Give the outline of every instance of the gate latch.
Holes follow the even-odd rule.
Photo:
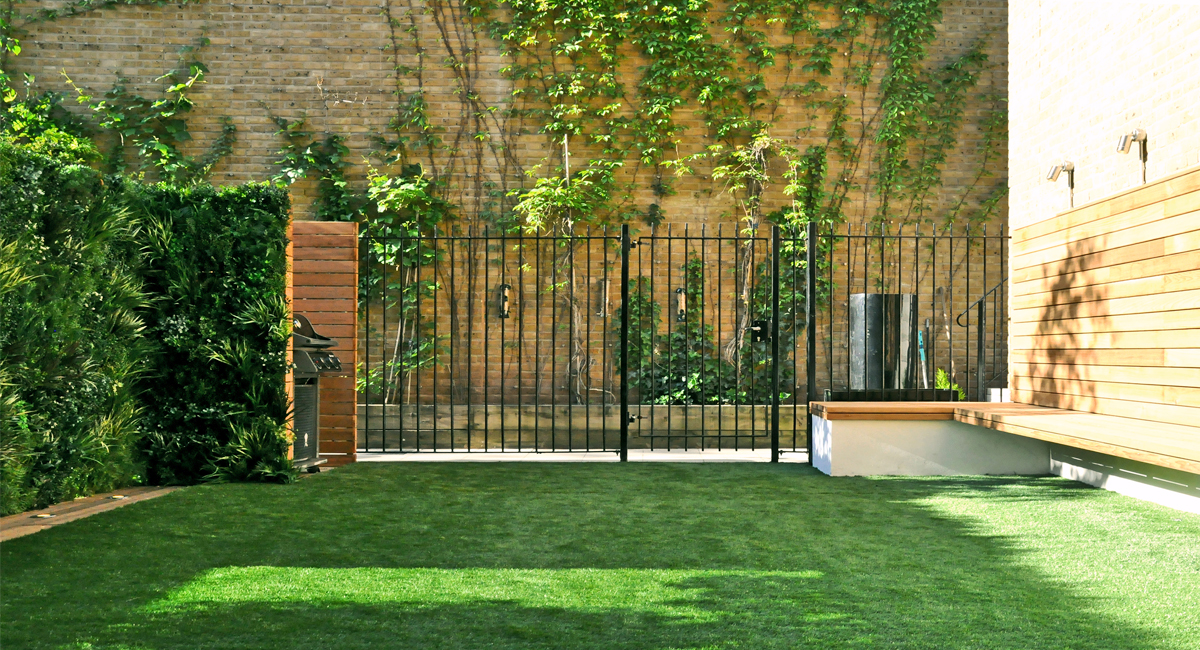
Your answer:
[[[635,423],[637,420],[644,419],[643,416],[632,414],[634,413],[626,412],[627,423],[631,424]]]
[[[752,322],[751,327],[747,328],[752,332],[751,339],[754,342],[766,342],[771,340],[771,334],[769,321],[765,320],[757,320]]]

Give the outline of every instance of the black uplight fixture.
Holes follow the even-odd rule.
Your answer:
[[[1139,145],[1139,157],[1142,164],[1142,182],[1146,183],[1146,170],[1148,158],[1147,133],[1141,129],[1135,129],[1129,133],[1121,135],[1118,142],[1117,151],[1123,154],[1129,154],[1135,142]]]
[[[1065,161],[1051,167],[1047,173],[1046,179],[1051,182],[1056,182],[1062,173],[1066,172],[1070,198],[1070,204],[1072,208],[1073,206],[1074,171],[1075,167],[1073,163],[1069,161]]]
[[[498,314],[499,318],[506,319],[510,317],[510,295],[511,285],[507,284],[503,284],[499,286],[498,295]]]

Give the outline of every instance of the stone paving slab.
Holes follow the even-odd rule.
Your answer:
[[[179,488],[148,486],[146,487],[132,487],[117,491],[79,498],[69,502],[60,503],[41,510],[35,510],[0,518],[0,542],[35,533],[48,528],[141,501],[161,496]]]
[[[507,452],[435,452],[397,453],[359,452],[357,458],[359,462],[620,462],[616,452],[559,452],[511,451]],[[770,450],[632,450],[627,453],[630,462],[770,462]],[[799,463],[808,462],[807,453],[782,453],[780,462]]]

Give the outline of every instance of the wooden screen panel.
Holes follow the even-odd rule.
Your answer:
[[[1025,404],[1187,427],[1200,439],[1200,288],[1200,167],[1064,214],[1013,232],[1012,255],[1010,386],[1014,400]]]
[[[358,240],[356,223],[293,222],[293,310],[308,317],[317,332],[338,341],[333,350],[341,359],[343,372],[323,374],[321,379],[319,453],[333,467],[356,461],[357,442],[355,375],[358,342],[357,329]]]

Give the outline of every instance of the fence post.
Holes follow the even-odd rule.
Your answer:
[[[779,367],[780,341],[780,250],[781,243],[780,230],[778,225],[772,225],[772,312],[771,327],[772,363],[771,459],[774,464],[779,461],[780,454],[779,435],[780,413],[780,371]]]
[[[977,310],[977,366],[976,371],[978,401],[987,401],[987,389],[985,383],[984,356],[985,356],[984,343],[984,336],[986,312],[985,310],[986,296],[979,300]]]
[[[628,459],[628,440],[630,417],[628,398],[629,308],[629,259],[631,246],[629,225],[622,225],[621,240],[622,257],[621,268],[621,283],[620,364],[621,385],[620,390],[620,461],[625,463]]]
[[[806,265],[805,278],[806,346],[806,386],[805,413],[806,443],[808,447],[809,464],[812,464],[811,421],[809,410],[810,403],[816,400],[816,311],[816,258],[818,231],[818,223],[810,222],[806,225],[805,252]]]

